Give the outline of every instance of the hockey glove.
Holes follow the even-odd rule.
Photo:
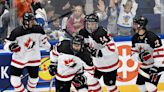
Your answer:
[[[149,59],[151,58],[151,54],[147,51],[142,51],[144,52],[139,53],[139,57],[141,61],[141,62],[145,62]]]
[[[49,72],[51,76],[54,76],[57,72],[57,65],[50,65],[49,68]]]
[[[150,68],[150,76],[151,82],[154,82],[158,81],[158,76],[159,78],[158,71],[160,69],[157,69],[159,68],[154,66]]]
[[[85,85],[86,85],[87,81],[87,80],[86,76],[82,75],[83,74],[79,74],[75,76],[72,82],[72,84],[76,87],[81,87]]]
[[[17,43],[11,43],[9,46],[10,51],[13,52],[18,52],[22,49],[21,48]]]
[[[94,48],[89,48],[88,50],[92,56],[97,57],[102,57],[102,53],[101,50],[93,49]]]

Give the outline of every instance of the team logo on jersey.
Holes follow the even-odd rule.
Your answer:
[[[34,47],[35,43],[31,38],[27,38],[29,39],[24,43],[24,46],[28,49],[30,49]]]
[[[130,59],[131,55],[131,46],[127,45],[120,45],[122,46],[118,46],[119,56],[119,64],[118,75],[117,80],[123,82],[127,82],[131,80],[132,80],[137,77],[138,73],[138,71],[137,71],[139,67],[139,64],[138,63],[133,61],[133,60]]]

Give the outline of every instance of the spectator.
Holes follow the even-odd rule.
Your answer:
[[[136,13],[137,5],[134,1],[130,0],[127,0],[127,2],[123,2],[123,0],[120,8],[120,11],[117,24],[118,35],[125,36],[131,35],[132,25],[133,19]]]
[[[160,0],[155,0],[155,4],[154,11],[155,14],[161,14],[161,5]]]
[[[60,41],[64,39],[65,35],[65,33],[62,29],[61,27],[59,18],[56,16],[55,15],[54,20],[53,22],[49,24],[49,33],[47,30],[47,32],[48,37],[51,41],[52,39]]]
[[[73,13],[68,20],[67,24],[67,28],[68,32],[74,36],[77,34],[78,34],[79,31],[83,28],[84,28],[84,17],[85,17],[83,13],[83,10],[82,6],[78,5],[79,6],[75,6]]]
[[[7,37],[8,29],[10,18],[9,20],[10,16],[9,18],[9,12],[6,8],[4,4],[6,2],[0,2],[0,43],[1,43],[3,39]]]
[[[120,2],[117,1],[119,0],[109,0],[108,3],[109,3],[107,8],[106,9],[108,15],[108,19],[107,22],[108,20],[107,28],[108,32],[113,36],[117,36],[118,32],[117,30],[117,26],[118,12],[118,6]]]
[[[35,2],[37,3],[32,3],[33,13],[34,11],[36,23],[41,26],[44,27],[47,21],[47,15],[45,10],[41,4],[41,2]]]
[[[148,0],[135,0],[138,5],[137,12],[136,11],[136,16],[142,15],[145,14],[154,14],[155,0],[150,0],[152,1]]]
[[[69,0],[70,5],[70,9],[71,7],[73,10],[74,7],[79,5],[83,7],[85,3],[85,0]]]
[[[59,16],[64,14],[69,11],[70,11],[70,7],[69,0],[51,0],[51,5],[54,7],[55,13],[59,15]]]

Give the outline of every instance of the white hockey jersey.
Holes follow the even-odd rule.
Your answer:
[[[5,44],[4,47],[5,50],[10,51],[9,46],[12,43],[18,43],[18,44],[20,47],[21,48],[19,52],[14,52],[12,56],[12,58],[11,65],[12,65],[18,68],[22,68],[26,66],[36,66],[40,65],[40,60],[41,58],[40,47],[46,48],[44,49],[49,50],[51,46],[48,41],[44,31],[42,28],[42,27],[36,25],[34,26],[29,30],[26,30],[21,26],[18,27],[13,30],[10,35],[7,39]]]
[[[137,34],[133,36],[132,41],[132,54],[131,59],[132,59],[137,62],[141,62],[139,58],[139,53],[140,53],[145,50],[148,51],[149,51],[150,55],[151,54],[149,59],[145,62],[142,62],[141,67],[142,68],[149,68],[153,66],[154,65],[158,67],[163,67],[164,65],[164,48],[162,47],[162,43],[159,37],[152,32],[148,31],[146,31],[146,34],[144,38],[143,39],[139,39],[139,35]]]
[[[82,30],[78,33],[83,36],[84,36],[84,40],[86,44],[89,44],[89,48],[93,48],[98,50],[101,51],[102,55],[102,57],[93,57],[93,63],[95,67],[96,65],[96,69],[100,70],[98,71],[108,72],[112,71],[118,68],[118,51],[114,41],[113,40],[111,36],[108,36],[107,32],[104,28],[100,27],[98,27],[98,29],[91,34],[85,29]],[[103,44],[99,44],[104,41],[100,39],[102,38],[100,37],[104,37],[102,36],[107,37],[111,40],[110,41],[102,45]]]
[[[57,66],[57,70],[56,79],[63,81],[68,81],[72,80],[75,76],[77,74],[82,72],[84,63],[80,58],[73,55],[61,53],[59,53],[61,54],[57,57],[52,56],[51,58],[50,56],[51,60],[55,60],[56,58]],[[77,64],[73,67],[70,67],[68,64],[70,63],[74,63]]]
[[[118,51],[114,41],[112,40],[109,42],[103,45],[97,43],[92,39],[89,39],[93,41],[90,41],[93,47],[94,48],[95,48],[101,51],[102,53],[102,57],[93,57],[93,62],[96,67],[96,69],[100,70],[98,71],[108,72],[112,71],[118,68],[118,56],[119,58],[118,53]]]

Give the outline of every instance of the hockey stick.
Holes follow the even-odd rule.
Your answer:
[[[52,90],[52,88],[55,76],[51,76],[50,87],[49,88],[49,92],[53,91]]]

